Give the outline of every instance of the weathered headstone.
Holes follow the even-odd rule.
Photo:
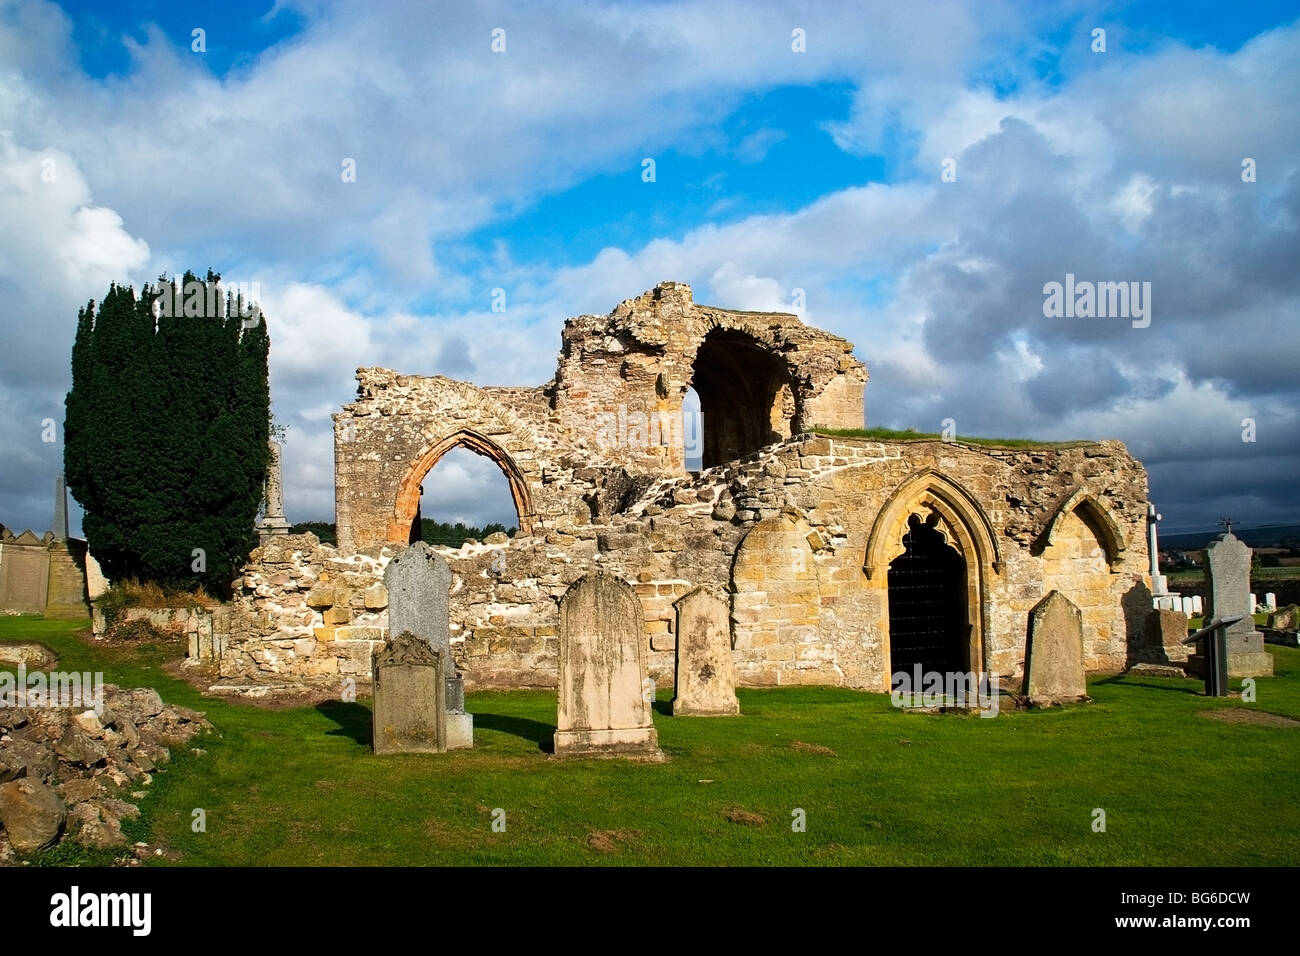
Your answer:
[[[1297,623],[1300,618],[1300,607],[1292,604],[1275,610],[1268,617],[1268,627],[1280,630],[1297,630]]]
[[[472,747],[473,717],[465,712],[463,679],[457,673],[450,649],[449,615],[450,567],[427,543],[420,541],[402,551],[390,560],[384,571],[384,583],[388,593],[389,635],[408,631],[425,640],[433,650],[442,655],[447,686],[445,691],[449,747],[453,749]]]
[[[372,661],[373,699],[373,745],[375,753],[436,753],[448,750],[446,716],[444,657],[424,640],[406,630],[389,639]]]
[[[1031,610],[1024,685],[1024,693],[1035,705],[1046,705],[1078,699],[1086,695],[1086,683],[1083,662],[1083,628],[1081,610],[1059,591],[1053,590]]]
[[[739,704],[735,692],[735,678],[730,635],[730,615],[727,603],[708,588],[698,587],[676,600],[676,659],[675,694],[672,704],[672,715],[713,716],[731,716],[739,713]]]
[[[47,601],[44,617],[72,619],[88,617],[91,611],[87,601],[87,584],[84,569],[85,565],[86,543],[80,540],[56,539],[48,546],[48,573]]]
[[[1205,615],[1206,619],[1241,616],[1241,620],[1227,628],[1228,673],[1229,677],[1264,676],[1273,675],[1273,658],[1264,648],[1263,636],[1255,628],[1253,619],[1254,603],[1250,589],[1251,549],[1228,530],[1206,548],[1206,570],[1209,594]],[[1188,661],[1199,674],[1202,665],[1200,649]]]
[[[1153,663],[1183,663],[1188,659],[1189,649],[1182,643],[1188,635],[1188,614],[1177,611],[1160,609],[1151,611],[1144,620],[1143,642],[1146,652],[1145,659]]]
[[[602,571],[582,577],[568,589],[560,604],[558,712],[554,746],[556,756],[624,755],[660,757],[652,718],[646,660],[644,613],[639,598],[628,584]]]

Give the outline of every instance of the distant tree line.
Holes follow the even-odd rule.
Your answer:
[[[492,533],[504,533],[512,537],[518,529],[498,523],[490,523],[482,527],[470,526],[460,522],[453,523],[440,522],[430,518],[421,518],[421,538],[428,543],[457,548],[470,539],[481,541]],[[291,526],[290,533],[295,534],[310,532],[314,534],[324,543],[337,545],[336,524],[323,522],[300,522]]]

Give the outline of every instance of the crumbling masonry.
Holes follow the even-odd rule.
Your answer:
[[[1083,610],[1086,666],[1098,670],[1122,668],[1150,607],[1145,534],[1147,486],[1144,468],[1116,441],[1006,447],[957,441],[868,439],[828,433],[862,427],[866,372],[847,341],[803,324],[794,314],[735,312],[694,304],[689,286],[667,282],[603,315],[567,320],[555,379],[538,388],[490,387],[375,368],[358,369],[358,398],[335,416],[336,549],[308,535],[277,537],[253,553],[238,584],[229,640],[218,662],[222,685],[230,690],[368,679],[371,656],[388,631],[382,567],[411,540],[423,479],[447,450],[462,445],[493,460],[505,473],[519,516],[519,534],[441,551],[452,565],[452,650],[469,686],[555,686],[558,600],[571,582],[597,568],[631,581],[643,604],[651,673],[662,687],[673,681],[674,600],[703,584],[729,595],[736,676],[741,685],[829,684],[881,691],[894,670],[914,667],[1022,674],[1029,610],[1054,588]],[[703,471],[687,472],[682,402],[689,385],[701,399]]]

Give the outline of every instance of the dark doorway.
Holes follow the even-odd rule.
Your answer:
[[[926,522],[914,514],[909,517],[909,530],[903,537],[904,553],[890,563],[888,575],[889,627],[891,655],[891,673],[910,671],[919,663],[923,672],[955,673],[969,671],[966,565],[961,555],[945,541],[944,535],[934,527],[936,515]]]

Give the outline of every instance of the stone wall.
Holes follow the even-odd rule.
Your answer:
[[[78,539],[59,540],[52,531],[39,537],[29,530],[15,536],[8,528],[0,527],[0,612],[16,614],[40,614],[52,618],[83,618],[89,613],[86,572],[88,557],[85,541]]]
[[[706,420],[704,466],[735,459],[817,424],[828,427],[861,427],[866,371],[845,340],[804,325],[794,314],[746,313],[694,305],[689,285],[665,283],[601,316],[582,316],[566,321],[556,377],[538,388],[484,388],[438,376],[409,376],[378,368],[358,369],[358,398],[335,416],[336,517],[339,546],[348,553],[388,543],[408,544],[424,478],[445,452],[460,445],[492,459],[507,477],[523,532],[567,531],[625,509],[654,478],[685,476],[686,440],[681,401],[694,383]]]
[[[187,658],[193,661],[218,661],[224,656],[229,641],[230,625],[230,607],[222,605],[210,608],[161,608],[127,607],[118,611],[118,622],[127,623],[143,619],[159,630],[177,635],[185,640],[187,647]],[[92,612],[92,632],[95,638],[101,638],[108,632],[108,622],[102,610],[96,606]]]
[[[1051,589],[1060,589],[1085,609],[1085,666],[1102,670],[1122,668],[1129,640],[1137,641],[1149,603],[1145,576],[1146,474],[1117,441],[1025,449],[918,440],[889,442],[802,434],[699,476],[660,478],[624,511],[604,520],[441,550],[452,568],[452,650],[471,687],[554,687],[557,667],[556,618],[559,598],[580,575],[600,567],[630,581],[644,605],[650,673],[662,686],[673,681],[674,601],[701,583],[730,593],[737,678],[745,687],[813,683],[883,690],[889,674],[888,564],[897,556],[908,516],[931,516],[968,565],[972,668],[1022,673],[1028,611]],[[351,556],[306,536],[284,536],[254,553],[239,585],[229,647],[221,662],[221,678],[230,683],[365,680],[374,647],[386,634],[386,596],[381,583],[383,567],[401,545],[383,545]]]

